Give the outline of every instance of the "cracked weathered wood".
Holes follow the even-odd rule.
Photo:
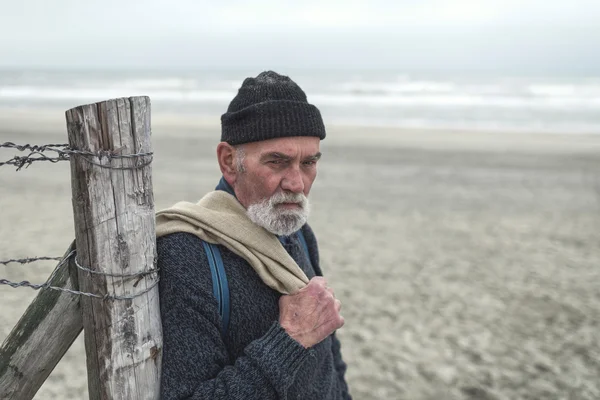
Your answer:
[[[0,398],[9,400],[27,400],[32,399],[49,375],[77,337],[83,328],[79,297],[69,293],[43,288],[33,301],[5,340],[0,350]],[[62,265],[59,264],[52,274],[49,285],[78,291],[77,274],[72,257],[69,262]],[[75,247],[74,242],[66,252],[65,256],[69,254]]]
[[[92,164],[97,162],[106,167],[126,167],[139,166],[149,161],[149,157],[124,158],[92,157],[74,154],[71,158],[73,201],[78,263],[91,270],[111,274],[130,275],[154,269],[156,257],[155,217],[150,164],[138,169],[111,169]],[[158,287],[154,287],[144,294],[127,300],[81,298],[87,363],[89,396],[91,400],[102,399],[159,399],[162,336],[159,306]],[[147,97],[133,97],[106,101],[74,108],[66,112],[69,143],[72,148],[94,152],[111,152],[124,155],[151,151],[150,102]],[[80,290],[106,296],[130,297],[145,291],[157,283],[158,273],[134,277],[119,277],[95,274],[79,270]]]

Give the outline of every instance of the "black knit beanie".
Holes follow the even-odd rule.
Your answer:
[[[308,103],[306,95],[302,89],[293,81],[289,77],[280,75],[272,71],[261,72],[256,78],[246,78],[237,94],[231,102],[225,114],[221,116],[222,130],[221,141],[236,145],[282,137],[299,136],[314,136],[324,140],[326,134],[324,124],[319,111],[314,105]]]

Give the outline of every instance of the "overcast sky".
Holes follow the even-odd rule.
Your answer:
[[[144,0],[0,0],[0,66],[64,67],[231,68],[242,67],[365,68],[488,69],[576,70],[600,73],[600,0],[321,0],[256,0],[252,1]]]

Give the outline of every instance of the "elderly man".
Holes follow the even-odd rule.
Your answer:
[[[160,295],[164,343],[162,371],[162,399],[351,399],[344,376],[346,367],[340,352],[340,344],[334,332],[343,325],[339,302],[321,274],[316,237],[306,222],[310,210],[307,198],[317,174],[320,140],[325,139],[325,129],[319,110],[307,102],[305,93],[288,77],[269,71],[245,80],[222,119],[222,136],[216,152],[222,177],[215,191],[209,193],[197,203],[179,203],[157,214],[158,264],[161,272]],[[221,264],[222,271],[215,273],[215,264]]]

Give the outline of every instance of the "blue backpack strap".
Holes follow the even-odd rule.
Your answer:
[[[213,286],[213,293],[217,301],[219,311],[222,321],[221,333],[223,338],[227,335],[229,322],[230,308],[230,303],[228,282],[219,248],[214,244],[202,241],[206,253],[210,268]],[[298,230],[298,237],[306,254],[310,264],[312,265],[310,258],[310,254],[307,243],[302,230]]]
[[[303,247],[308,259],[309,263],[312,265],[311,259],[310,258],[310,254],[306,240],[303,233],[301,229],[298,232],[298,237]]]
[[[229,320],[230,307],[229,300],[229,290],[228,283],[220,251],[217,245],[203,241],[202,242],[206,253],[210,268],[213,286],[213,292],[218,304],[219,313],[222,319],[221,331],[223,338],[227,335]]]

